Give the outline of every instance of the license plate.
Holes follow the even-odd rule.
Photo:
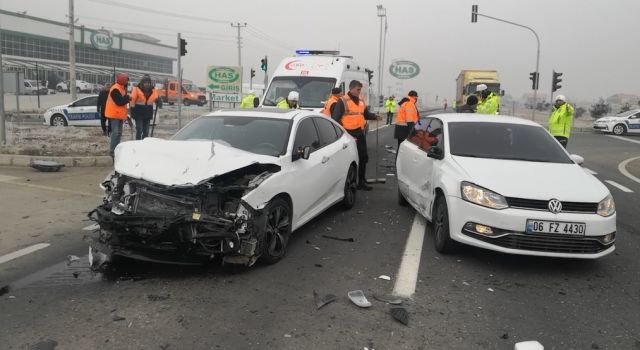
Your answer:
[[[586,229],[586,223],[561,222],[540,220],[529,219],[527,220],[526,231],[528,233],[543,233],[558,234],[577,235],[584,236]]]

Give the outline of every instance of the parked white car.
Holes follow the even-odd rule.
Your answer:
[[[76,91],[80,93],[80,92],[89,93],[95,92],[97,91],[94,86],[94,84],[81,80],[76,80]],[[56,86],[56,90],[59,92],[68,92],[69,90],[69,81],[67,80],[68,81],[59,82]]]
[[[74,101],[70,103],[50,108],[44,113],[44,124],[52,126],[66,126],[70,125],[75,126],[100,126],[100,117],[97,111],[97,99],[98,95],[90,95]]]
[[[600,118],[594,121],[593,127],[595,130],[599,130],[606,133],[612,133],[616,135],[623,135],[629,133],[640,133],[640,109],[636,109],[617,114],[617,115]]]
[[[169,140],[152,138],[122,143],[115,149],[114,172],[101,184],[105,191],[104,202],[89,215],[101,226],[91,245],[92,254],[104,257],[121,256],[150,261],[203,263],[220,254],[226,262],[251,265],[259,258],[267,263],[275,263],[284,257],[290,233],[338,202],[348,209],[355,204],[358,159],[355,141],[343,128],[331,119],[310,111],[267,109],[236,111],[218,111],[196,119],[179,131]]]
[[[42,95],[46,95],[48,94],[48,90],[46,86],[39,83],[35,80],[25,80],[23,81],[25,94],[31,95],[35,95],[39,94]]]
[[[480,116],[472,114],[444,114],[425,119],[399,147],[397,162],[399,202],[407,201],[432,224],[436,249],[443,253],[452,252],[459,243],[511,254],[575,258],[598,258],[613,252],[616,232],[616,214],[614,201],[608,189],[596,178],[581,168],[582,157],[568,154],[560,144],[541,126],[531,121],[505,116]]]

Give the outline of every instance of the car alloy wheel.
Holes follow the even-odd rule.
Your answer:
[[[613,133],[616,135],[624,135],[626,132],[626,127],[622,124],[616,124],[613,129]]]
[[[433,225],[435,249],[440,253],[445,254],[453,252],[455,249],[455,242],[451,239],[449,231],[449,224],[448,209],[445,198],[441,195],[436,198],[436,206],[433,221]]]
[[[283,199],[278,197],[272,200],[265,209],[264,213],[265,217],[264,230],[264,242],[262,260],[269,264],[275,263],[282,259],[286,253],[286,249],[291,232],[291,216],[292,211],[288,203]]]
[[[344,209],[351,209],[355,205],[357,189],[356,167],[352,165],[349,168],[344,188],[344,197],[342,203]]]
[[[63,115],[57,114],[53,116],[52,115],[50,123],[52,127],[53,126],[66,126],[68,125],[66,120]]]

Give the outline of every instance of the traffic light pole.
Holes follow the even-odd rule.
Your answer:
[[[178,130],[181,129],[181,117],[182,95],[182,80],[181,57],[181,33],[177,33],[177,63],[178,87],[177,106],[178,126]],[[167,88],[168,90],[168,85]]]
[[[540,42],[538,34],[531,28],[527,26],[510,21],[478,13],[477,11],[477,7],[472,7],[473,14],[483,17],[491,19],[516,26],[527,29],[533,33],[536,39],[537,43],[536,66],[535,73],[539,78],[539,69],[540,47]],[[537,89],[534,89],[534,107],[532,111],[532,121],[534,118],[537,105]]]

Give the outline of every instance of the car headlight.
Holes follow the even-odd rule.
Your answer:
[[[502,195],[468,182],[462,182],[461,186],[461,190],[462,198],[465,200],[475,204],[494,209],[504,209],[509,207],[509,206],[506,200]]]
[[[615,212],[615,204],[612,196],[610,194],[605,198],[599,202],[597,210],[597,214],[601,216],[606,217],[613,215]]]

